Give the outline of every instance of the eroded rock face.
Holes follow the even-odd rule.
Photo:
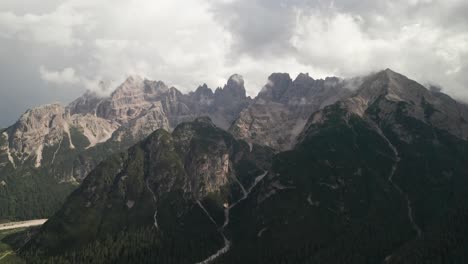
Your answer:
[[[343,102],[344,107],[351,112],[363,116],[368,112],[378,109],[378,117],[383,120],[389,115],[394,112],[397,106],[401,107],[404,114],[408,116],[432,125],[438,128],[446,131],[460,138],[464,139],[468,138],[468,122],[467,107],[459,103],[448,96],[437,91],[432,91],[400,74],[396,73],[389,69],[373,75],[368,76],[366,80],[355,93],[355,94]]]
[[[173,137],[177,149],[184,160],[184,164],[187,172],[186,187],[186,191],[190,191],[198,199],[203,198],[206,194],[215,192],[228,183],[229,177],[231,172],[232,160],[230,146],[229,138],[215,126],[209,118],[197,118],[194,122],[181,124],[173,133]]]
[[[246,96],[246,91],[244,85],[244,81],[242,76],[235,74],[230,77],[227,83],[223,88],[224,89],[219,88],[215,90],[214,97],[214,108],[206,110],[206,112],[217,126],[227,130],[230,126],[234,120],[238,118],[240,112],[248,106],[252,102],[251,98]]]
[[[78,98],[68,105],[68,109],[69,109],[71,114],[90,114],[97,115],[97,109],[98,107],[102,102],[104,98],[100,97],[97,93],[90,91],[86,91],[84,95]]]
[[[52,104],[34,108],[23,114],[16,124],[8,129],[3,133],[8,146],[8,152],[11,159],[12,163],[22,164],[26,162],[32,162],[36,168],[41,167],[43,163],[51,163],[54,159],[43,161],[44,150],[48,148],[58,148],[62,146],[63,141],[67,141],[67,148],[71,149],[75,149],[75,145],[73,141],[72,131],[80,134],[88,140],[89,144],[86,148],[92,147],[99,143],[106,142],[117,128],[117,124],[90,114],[83,115],[79,114],[71,115],[67,108],[57,104]]]
[[[47,105],[34,108],[23,114],[16,124],[7,129],[1,131],[0,144],[0,176],[8,177],[20,170],[22,175],[42,175],[42,171],[49,171],[49,175],[61,183],[76,183],[82,181],[93,168],[112,153],[122,151],[146,137],[159,128],[170,132],[180,123],[190,121],[202,115],[210,116],[215,124],[226,129],[238,115],[240,111],[249,104],[250,98],[246,97],[243,78],[239,75],[233,75],[223,89],[219,88],[214,92],[205,85],[188,94],[184,94],[173,87],[169,87],[161,81],[146,80],[138,76],[129,76],[110,96],[104,96],[88,91],[67,106],[56,104]],[[217,172],[224,171],[220,168]]]
[[[194,121],[181,124],[175,130],[172,135],[166,132],[158,131],[147,139],[146,143],[147,159],[154,161],[149,164],[148,172],[153,181],[160,183],[153,187],[158,196],[163,193],[169,193],[176,185],[196,200],[202,200],[207,194],[217,192],[230,181],[232,181],[232,169],[234,160],[232,154],[232,138],[220,130],[213,124],[209,118],[199,118]],[[164,171],[161,167],[165,167],[166,162],[170,162],[184,167],[184,171],[183,176],[178,179],[169,171]],[[168,153],[178,153],[171,156]]]
[[[164,129],[170,132],[170,126],[169,121],[166,115],[160,102],[155,102],[149,109],[144,111],[140,115],[129,122],[120,127],[113,135],[113,139],[119,142],[128,141],[135,142],[145,137],[154,131],[158,129]]]
[[[10,164],[14,169],[16,168],[16,164],[12,156],[10,151],[9,140],[9,136],[7,132],[6,131],[2,131],[0,135],[0,168],[2,168],[6,167]]]
[[[198,116],[209,116],[215,125],[226,130],[228,129],[234,120],[238,117],[240,112],[248,106],[252,102],[251,98],[246,96],[246,91],[244,85],[244,81],[242,76],[234,73],[228,80],[227,84],[222,88],[217,88],[214,92],[205,85],[198,87],[196,91],[190,93],[181,99],[193,112],[198,113]]]
[[[414,120],[422,122],[436,128],[447,132],[459,138],[467,140],[468,136],[468,123],[467,106],[456,101],[444,94],[436,90],[430,90],[410,79],[389,69],[365,77],[362,82],[350,96],[338,102],[335,106],[340,108],[342,112],[342,116],[348,119],[354,114],[371,122],[371,126],[378,124],[382,126],[389,127],[403,142],[410,143],[415,139],[410,135],[415,132],[403,128],[405,123],[410,123]],[[305,127],[313,127],[316,125],[322,124],[330,118],[328,114],[329,110],[325,109],[313,114]],[[300,134],[299,142],[303,136]]]
[[[346,88],[346,82],[342,81],[337,78],[328,78],[324,80],[315,80],[306,74],[300,74],[293,82],[287,73],[275,73],[270,76],[268,82],[249,107],[243,110],[231,127],[230,130],[235,136],[255,143],[269,146],[279,150],[285,150],[289,149],[294,145],[297,135],[301,132],[309,117],[314,112],[347,96],[351,92]]]
[[[114,120],[121,124],[125,124],[141,115],[145,111],[151,107],[152,103],[158,100],[159,95],[168,89],[163,83],[153,83],[145,80],[137,76],[131,76],[111,94],[110,98],[108,98],[99,106],[98,113],[101,116],[106,119]]]
[[[65,128],[66,118],[65,108],[57,104],[51,104],[29,110],[24,114],[21,117],[14,127],[9,133],[10,134],[9,138],[10,152],[13,157],[23,162],[29,159],[34,159],[34,167],[40,167],[42,160],[42,152],[45,146],[55,145],[62,139]]]
[[[85,136],[89,142],[89,145],[85,148],[90,148],[96,146],[97,144],[105,142],[110,139],[115,130],[119,127],[118,123],[107,120],[90,114],[84,115],[76,115],[70,116],[70,125]],[[74,143],[70,140],[71,144]]]

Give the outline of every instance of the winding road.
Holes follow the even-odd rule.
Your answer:
[[[1,257],[0,255],[0,260],[1,260],[8,256],[9,255],[14,254],[14,251],[9,251],[5,252]]]
[[[46,219],[37,219],[33,220],[23,221],[16,222],[12,222],[1,224],[0,225],[0,231],[3,230],[7,230],[21,228],[44,225],[43,224],[48,220]]]

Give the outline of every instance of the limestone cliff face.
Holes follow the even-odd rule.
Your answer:
[[[108,98],[101,104],[100,104],[97,112],[99,116],[101,116],[106,119],[114,120],[121,124],[125,124],[139,116],[152,106],[152,102],[156,102],[159,95],[168,89],[166,85],[162,83],[155,83],[148,81],[146,81],[140,77],[136,76],[131,76],[111,94],[110,98]]]
[[[102,102],[104,98],[100,96],[96,93],[88,90],[83,95],[72,102],[68,105],[68,110],[69,108],[71,115],[78,114],[90,114],[97,115],[97,109],[98,107]]]
[[[231,123],[238,117],[240,112],[248,106],[252,102],[251,98],[246,96],[246,92],[243,77],[237,74],[234,74],[229,78],[227,83],[223,88],[219,87],[214,92],[210,89],[205,84],[199,87],[193,92],[190,93],[182,99],[187,106],[195,113],[199,113],[198,116],[209,116],[215,125],[226,130],[230,127]]]
[[[215,192],[220,190],[220,188],[228,183],[232,170],[233,162],[229,145],[233,143],[229,141],[229,136],[215,127],[209,118],[198,118],[192,123],[184,123],[177,127],[173,134],[174,141],[180,154],[183,158],[185,167],[187,172],[186,185],[185,183],[186,191],[190,191],[197,199],[202,199],[206,194]]]
[[[100,118],[89,114],[83,115],[79,114],[71,115],[67,108],[57,104],[52,104],[38,107],[27,111],[14,125],[2,133],[5,141],[4,147],[11,158],[10,161],[16,165],[32,162],[37,169],[45,163],[53,163],[54,157],[44,160],[44,151],[50,148],[58,148],[65,147],[64,141],[66,141],[66,147],[71,150],[75,149],[74,138],[72,134],[81,134],[88,142],[87,148],[92,147],[99,143],[107,141],[118,126],[111,121]]]
[[[301,132],[309,117],[312,113],[347,96],[351,92],[345,88],[346,83],[338,78],[328,78],[324,80],[315,80],[306,74],[301,74],[293,81],[288,74],[282,73],[275,73],[270,76],[268,82],[254,100],[252,104],[241,112],[239,117],[229,129],[236,136],[248,141],[269,146],[279,150],[285,150],[290,148],[294,145],[297,135]]]
[[[144,111],[137,117],[133,119],[129,122],[123,125],[113,134],[112,139],[119,142],[135,142],[139,140],[144,138],[152,132],[158,129],[164,129],[168,131],[170,130],[170,124],[162,106],[161,102],[156,102],[148,109]]]
[[[89,91],[82,96],[66,106],[54,104],[37,107],[27,111],[15,124],[2,132],[0,144],[0,170],[8,165],[13,169],[19,167],[32,165],[36,169],[50,166],[57,167],[60,162],[65,166],[63,175],[56,174],[60,181],[79,181],[107,155],[115,151],[121,151],[143,139],[157,129],[173,130],[179,123],[193,120],[197,117],[203,115],[211,116],[215,124],[226,129],[243,108],[248,105],[250,98],[246,97],[244,85],[241,75],[233,75],[223,89],[219,88],[214,92],[205,85],[193,92],[185,95],[173,87],[169,87],[161,81],[153,81],[144,79],[138,76],[129,76],[110,96],[104,97]],[[55,159],[62,155],[68,156],[68,160]]]
[[[85,115],[74,115],[70,116],[69,122],[70,126],[74,128],[77,132],[82,134],[89,142],[89,145],[86,146],[86,149],[91,148],[110,139],[114,132],[119,127],[118,123],[108,120],[94,116],[94,115],[87,114]],[[74,144],[70,141],[72,146]]]
[[[64,107],[57,104],[50,105],[47,105],[30,110],[23,114],[19,120],[9,132],[9,151],[15,160],[23,162],[29,159],[34,159],[34,166],[39,167],[42,161],[42,152],[45,146],[49,146],[57,144],[61,141],[67,127],[65,121],[67,118]]]
[[[246,91],[244,85],[244,81],[242,76],[235,74],[230,77],[227,83],[223,88],[224,89],[219,88],[215,90],[214,97],[214,109],[210,109],[207,114],[212,118],[214,123],[218,126],[222,128],[227,130],[230,126],[234,120],[238,118],[240,112],[246,108],[252,102],[251,98],[246,96]]]

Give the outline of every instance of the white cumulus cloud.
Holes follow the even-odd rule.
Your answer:
[[[46,68],[43,66],[40,67],[40,72],[41,78],[45,81],[50,83],[59,85],[68,84],[75,84],[81,81],[80,80],[80,79],[76,74],[74,69],[69,67],[62,69],[64,70],[58,71],[51,71]]]

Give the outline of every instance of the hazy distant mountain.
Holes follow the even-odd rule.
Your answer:
[[[178,125],[172,134],[159,130],[124,153],[115,155],[98,166],[25,248],[23,256],[36,260],[107,263],[269,263],[464,263],[468,258],[468,175],[467,108],[444,94],[429,90],[400,74],[387,70],[353,81],[353,85],[337,79],[315,81],[302,74],[293,82],[286,74],[272,74],[269,83],[247,108],[242,111],[230,130],[243,141],[218,128],[206,117]],[[197,96],[207,103],[210,93],[201,87]],[[280,148],[290,150],[275,154]]]

